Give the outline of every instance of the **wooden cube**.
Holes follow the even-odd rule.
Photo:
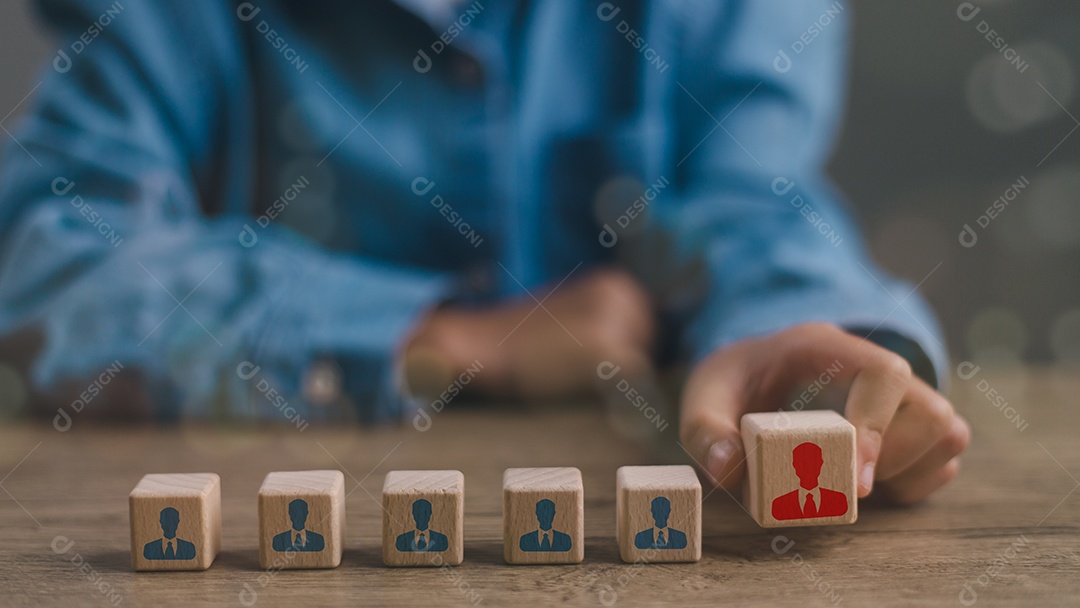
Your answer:
[[[271,472],[265,477],[258,495],[260,562],[261,568],[293,569],[308,568],[335,568],[340,564],[344,545],[345,507],[344,475],[338,470],[315,470],[311,471]]]
[[[426,566],[459,565],[463,560],[464,475],[458,470],[423,470],[419,471],[390,471],[385,478],[382,495],[383,507],[383,562],[389,566]]]
[[[616,529],[620,556],[624,562],[695,562],[701,558],[701,486],[696,474],[689,465],[671,466],[624,466],[618,469],[616,477]]]
[[[212,473],[189,474],[148,474],[143,477],[129,495],[129,505],[132,559],[133,568],[138,571],[186,570],[205,570],[212,564],[221,547],[221,487],[219,475]]]
[[[857,516],[857,486],[855,466],[855,429],[846,419],[834,411],[748,413],[741,419],[741,433],[747,457],[746,503],[751,514],[762,528],[846,524],[855,523]]]
[[[580,563],[584,558],[584,502],[582,478],[579,469],[572,468],[511,468],[504,471],[503,488],[504,557],[508,564],[537,564]]]

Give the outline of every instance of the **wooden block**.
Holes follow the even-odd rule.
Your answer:
[[[855,428],[839,414],[832,411],[749,413],[741,419],[741,433],[747,457],[746,503],[751,514],[762,528],[846,524],[855,523],[857,516],[857,504],[855,460]]]
[[[690,466],[679,465],[675,466],[624,466],[618,469],[616,477],[616,529],[620,556],[624,562],[695,562],[701,558],[701,486],[696,474]]]
[[[221,487],[219,475],[212,473],[189,474],[148,474],[143,477],[129,495],[129,508],[132,560],[133,568],[138,571],[190,570],[205,570],[212,564],[221,547]]]
[[[258,495],[260,562],[262,568],[294,569],[307,568],[336,568],[341,561],[344,542],[345,512],[344,475],[338,470],[315,470],[311,471],[271,472],[265,477]]]
[[[463,560],[464,475],[458,470],[427,470],[423,471],[392,471],[387,474],[383,488],[383,562],[389,566],[426,566],[459,565]]]
[[[504,471],[503,488],[504,557],[508,564],[537,564],[580,563],[584,557],[584,502],[582,477],[578,468],[511,468]]]

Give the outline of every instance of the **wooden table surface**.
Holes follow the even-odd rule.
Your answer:
[[[68,432],[28,424],[0,428],[0,605],[308,605],[656,605],[703,605],[840,606],[936,604],[945,605],[1080,605],[1080,440],[1080,378],[1064,371],[1017,370],[954,380],[952,396],[974,425],[974,440],[960,478],[930,501],[914,508],[861,507],[856,525],[841,527],[761,530],[725,491],[710,492],[703,502],[704,552],[699,564],[621,564],[614,537],[614,474],[619,465],[679,462],[676,424],[636,439],[612,428],[624,428],[627,414],[592,405],[512,409],[447,407],[424,433],[408,425],[390,429],[249,428],[97,429],[78,424]],[[223,485],[223,552],[206,572],[134,573],[130,564],[127,494],[145,472],[219,472]],[[256,492],[269,471],[336,467],[345,472],[347,497],[346,549],[342,565],[334,570],[263,572],[258,567]],[[381,566],[379,493],[388,470],[455,467],[465,473],[465,563],[452,569],[389,569]],[[513,466],[577,466],[585,480],[586,558],[580,566],[510,566],[501,561],[501,471]],[[1000,408],[985,396],[991,389],[1008,401],[1008,409]]]

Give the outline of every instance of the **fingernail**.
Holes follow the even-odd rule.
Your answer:
[[[735,450],[735,444],[729,439],[725,439],[715,443],[710,447],[706,463],[706,467],[708,474],[712,477],[714,482],[718,482],[720,476],[727,466]]]
[[[872,487],[874,478],[874,463],[871,462],[864,465],[860,473],[858,482],[861,489],[868,492]]]

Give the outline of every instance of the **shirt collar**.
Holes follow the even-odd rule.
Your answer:
[[[814,503],[819,510],[821,506],[820,497],[820,486],[815,486],[812,490],[807,490],[799,486],[799,506],[801,510],[806,502],[806,497],[808,494],[812,494],[814,498]]]
[[[294,544],[297,533],[301,536],[301,543],[306,545],[306,528],[303,530],[290,529],[290,542]]]

